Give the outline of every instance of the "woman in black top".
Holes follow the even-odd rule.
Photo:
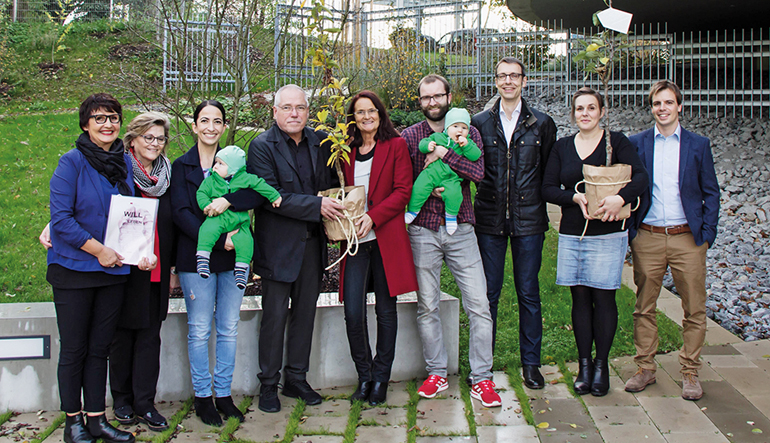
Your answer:
[[[593,216],[602,218],[589,221],[586,195],[575,191],[575,185],[583,179],[582,165],[604,165],[606,160],[606,145],[604,132],[599,123],[605,111],[602,95],[589,88],[582,88],[573,96],[571,118],[580,129],[577,134],[559,139],[554,145],[546,166],[542,189],[544,200],[562,206],[556,284],[570,287],[573,301],[572,320],[579,357],[579,373],[574,385],[576,393],[604,396],[609,390],[608,358],[617,325],[617,307],[615,301],[615,292],[620,286],[620,280],[628,242],[626,226],[617,216],[625,204],[633,203],[648,185],[648,176],[632,143],[621,133],[611,133],[611,143],[613,147],[612,162],[632,165],[631,182],[625,185],[617,194],[604,198]],[[596,359],[591,362],[591,352],[594,342],[596,346]]]

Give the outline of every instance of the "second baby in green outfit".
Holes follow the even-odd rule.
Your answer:
[[[213,247],[222,234],[238,229],[231,239],[236,252],[235,277],[236,284],[240,290],[246,288],[248,268],[253,254],[253,240],[250,229],[250,220],[248,211],[238,212],[229,209],[219,215],[207,217],[200,227],[196,254],[198,274],[203,278],[210,277],[209,264],[211,252]],[[201,209],[205,208],[215,199],[242,189],[252,189],[269,200],[273,207],[279,207],[282,199],[278,191],[259,177],[246,172],[245,152],[236,146],[228,146],[217,152],[210,174],[201,184],[195,196]]]
[[[408,225],[415,219],[435,187],[445,187],[441,195],[445,205],[445,221],[447,233],[451,235],[457,230],[457,217],[462,201],[461,179],[444,161],[434,161],[421,171],[414,183],[411,198],[408,204],[405,220]],[[441,133],[434,133],[420,141],[419,150],[425,154],[433,151],[436,146],[442,146],[452,150],[471,161],[475,161],[480,158],[481,152],[477,145],[468,137],[471,119],[467,110],[460,108],[453,108],[446,113],[445,120],[445,130]]]

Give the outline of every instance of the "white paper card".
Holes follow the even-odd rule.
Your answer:
[[[155,235],[155,224],[158,208],[158,200],[153,198],[130,197],[121,195],[112,195],[104,244],[115,251],[123,257],[122,264],[137,265],[142,257],[150,258],[153,256]]]
[[[629,33],[628,32],[633,15],[627,12],[612,8],[607,9],[596,13],[603,27],[625,34]]]

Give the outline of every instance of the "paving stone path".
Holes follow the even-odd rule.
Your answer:
[[[326,400],[318,406],[303,406],[293,399],[281,396],[282,412],[267,415],[256,408],[257,398],[234,398],[237,404],[252,402],[247,408],[246,421],[233,431],[204,425],[195,415],[188,402],[165,402],[158,405],[161,412],[169,418],[176,416],[180,418],[175,432],[164,435],[149,431],[143,424],[122,427],[134,432],[140,441],[191,443],[226,441],[246,443],[283,441],[317,443],[352,441],[386,443],[407,442],[410,408],[414,408],[415,441],[419,443],[462,442],[690,442],[770,442],[770,340],[747,343],[734,340],[730,343],[712,343],[703,350],[704,367],[700,374],[704,389],[704,397],[696,403],[682,400],[678,358],[675,352],[658,356],[657,382],[641,393],[631,394],[623,391],[623,384],[636,370],[632,357],[612,359],[611,391],[606,397],[574,396],[564,381],[557,366],[542,367],[547,382],[544,390],[523,389],[528,405],[522,406],[507,374],[500,372],[493,374],[504,404],[499,408],[483,408],[477,400],[469,400],[473,411],[466,413],[468,391],[461,388],[458,376],[450,376],[450,388],[434,400],[420,399],[412,406],[409,383],[390,383],[387,407],[352,407],[347,397],[355,387],[321,390]],[[15,415],[0,427],[0,443],[61,442],[63,425],[58,412],[41,411]],[[533,423],[529,424],[521,410],[528,407],[532,410]],[[355,425],[355,439],[345,440],[345,433]],[[292,415],[297,416],[296,427],[289,426]],[[575,364],[567,364],[573,376],[577,369]]]

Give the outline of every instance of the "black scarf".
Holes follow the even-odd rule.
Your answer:
[[[120,194],[128,196],[134,195],[126,182],[128,174],[124,156],[124,149],[122,140],[118,139],[113,143],[108,151],[104,150],[91,141],[87,133],[82,133],[76,141],[76,147],[86,158],[88,162],[97,172],[108,180],[113,186],[117,184]]]

